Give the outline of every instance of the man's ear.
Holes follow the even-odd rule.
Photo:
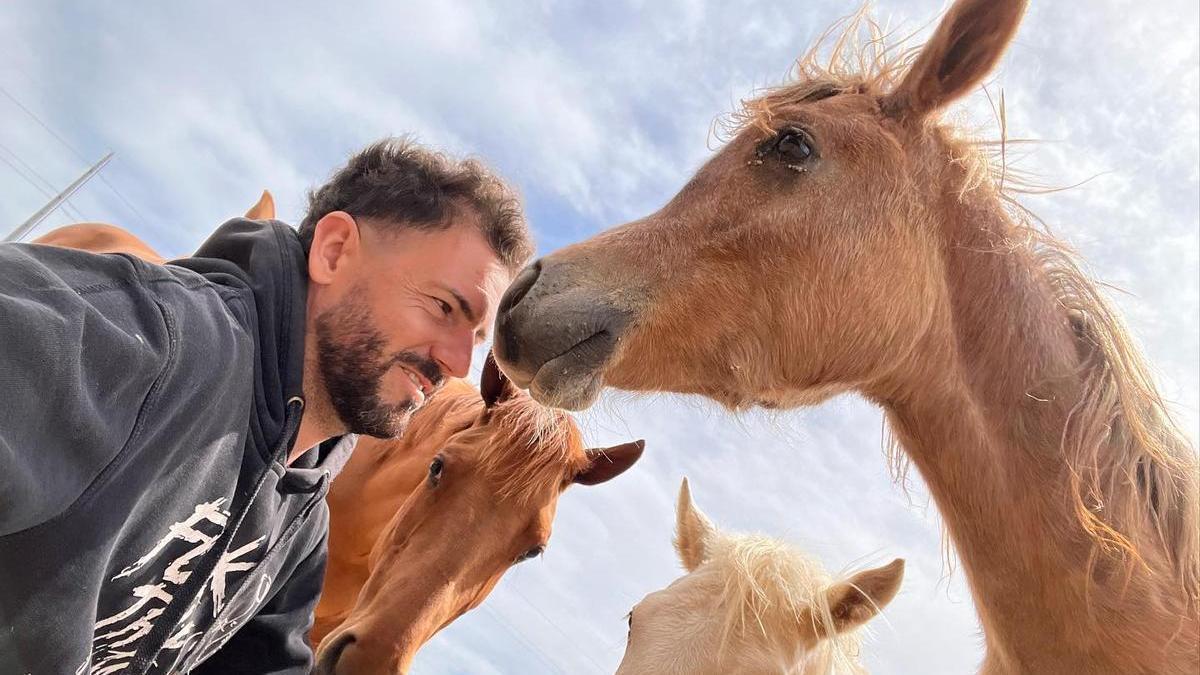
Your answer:
[[[309,280],[314,283],[326,285],[331,283],[339,272],[343,272],[348,262],[360,254],[361,248],[361,235],[358,225],[353,217],[343,211],[334,211],[322,217],[315,225],[313,239],[308,258]]]

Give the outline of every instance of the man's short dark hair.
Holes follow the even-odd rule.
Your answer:
[[[475,215],[481,233],[503,264],[514,274],[533,254],[534,248],[518,195],[497,176],[476,159],[455,160],[405,139],[393,139],[376,142],[358,153],[324,185],[310,192],[308,211],[298,230],[306,255],[310,250],[317,222],[332,211],[344,211],[352,216],[370,218],[387,228],[435,231],[447,229],[461,216]]]

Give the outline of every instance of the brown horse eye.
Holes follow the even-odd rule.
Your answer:
[[[540,556],[544,551],[544,546],[539,545],[532,548],[519,556],[516,560],[517,563],[521,562]]]
[[[782,129],[773,137],[760,144],[755,153],[756,158],[747,164],[760,166],[768,155],[773,155],[790,169],[802,173],[809,171],[808,165],[816,155],[814,143],[809,133],[798,127],[790,126]]]
[[[428,477],[431,487],[437,487],[440,482],[444,466],[444,461],[442,457],[438,455],[430,464],[428,473]]]
[[[775,149],[782,159],[792,162],[801,163],[812,157],[813,151],[811,140],[806,132],[798,128],[790,127],[781,131],[776,138]]]

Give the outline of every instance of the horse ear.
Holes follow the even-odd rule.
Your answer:
[[[882,101],[883,110],[894,118],[919,120],[940,109],[978,85],[997,63],[1014,35],[1029,0],[958,0],[945,15],[932,37],[924,46],[910,69],[899,84]]]
[[[831,585],[825,592],[832,621],[832,630],[822,637],[829,637],[858,627],[878,614],[896,595],[903,579],[905,564],[904,559],[897,559],[884,566],[859,572],[848,579]],[[818,615],[816,625],[825,623]]]
[[[596,485],[612,479],[629,469],[642,455],[645,444],[643,439],[606,448],[596,448],[585,450],[590,464],[576,475],[573,482],[583,485]]]
[[[480,390],[486,408],[490,409],[496,404],[510,398],[519,391],[498,367],[493,354],[489,351],[485,360],[481,377]]]
[[[270,191],[264,190],[258,202],[246,212],[245,217],[252,220],[259,220],[274,219],[276,216],[275,204]]]
[[[708,518],[694,504],[691,497],[688,481],[686,477],[682,481],[677,502],[676,516],[677,520],[674,545],[681,562],[686,571],[691,572],[710,558],[716,534],[716,528]]]

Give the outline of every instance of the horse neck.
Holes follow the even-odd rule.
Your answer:
[[[1028,245],[1009,245],[1024,233],[1007,217],[995,194],[948,197],[943,256],[946,282],[939,322],[925,337],[919,363],[895,386],[877,397],[885,407],[893,433],[927,483],[965,568],[989,648],[985,672],[1052,671],[1075,666],[1094,673],[1115,670],[1167,672],[1198,645],[1194,604],[1189,609],[1167,559],[1157,550],[1142,551],[1144,565],[1133,565],[1098,550],[1093,533],[1086,530],[1072,498],[1074,468],[1064,450],[1064,432],[1084,392],[1087,372],[1070,322],[1036,253]]]

